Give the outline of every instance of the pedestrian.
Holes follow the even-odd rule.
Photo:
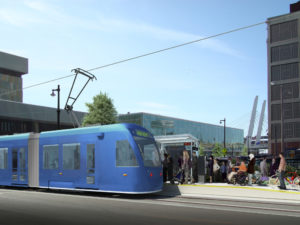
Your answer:
[[[181,170],[182,164],[182,156],[181,153],[178,157],[177,164],[178,162],[178,168],[180,168]]]
[[[190,158],[188,153],[185,149],[183,152],[183,154],[182,169],[184,173],[184,183],[187,184],[188,182],[189,177],[190,165]]]
[[[163,182],[165,183],[167,181],[167,177],[168,167],[167,168],[168,165],[167,160],[168,154],[166,153],[164,153],[163,166]]]
[[[250,162],[249,162],[247,170],[248,174],[248,185],[250,185],[251,187],[252,183],[252,179],[254,172],[255,168],[254,170],[255,162],[255,158],[253,154],[249,154]]]
[[[233,167],[232,163],[232,159],[233,158],[229,157],[227,163],[227,174],[230,174],[232,171],[232,167]]]
[[[197,183],[198,181],[198,158],[195,151],[194,153],[193,151],[192,164],[192,173],[193,179],[192,183]]]
[[[237,156],[236,158],[236,161],[235,166],[240,166],[241,162],[240,164],[240,160]]]
[[[172,185],[173,183],[174,185],[173,172],[173,159],[170,154],[168,154],[167,159],[167,167],[168,179]]]
[[[269,175],[270,177],[276,174],[276,170],[278,169],[278,166],[276,162],[276,158],[274,157],[273,156],[270,168]]]
[[[222,177],[222,181],[225,182],[227,182],[227,169],[224,161],[223,161],[220,169]]]
[[[213,181],[213,170],[214,158],[212,155],[208,158],[210,159],[208,165],[208,169],[209,173],[210,183],[214,182]]]
[[[263,159],[260,163],[261,178],[262,177],[267,177],[268,172],[267,171],[267,166],[266,157],[263,157]]]
[[[215,181],[216,181],[218,176],[220,167],[216,159],[214,159],[213,169],[214,177]]]
[[[284,180],[284,176],[286,169],[286,161],[282,153],[279,154],[280,160],[280,162],[278,170],[279,174],[279,176],[280,186],[277,186],[281,189],[285,190],[286,188],[286,186]]]

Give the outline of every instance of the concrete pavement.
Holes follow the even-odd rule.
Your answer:
[[[288,190],[281,190],[274,186],[260,186],[256,185],[250,186],[245,186],[233,185],[225,183],[201,183],[203,184],[198,183],[196,184],[187,184],[183,185],[173,184],[165,184],[162,192],[158,193],[160,195],[171,196],[175,196],[195,198],[222,199],[238,200],[242,200],[262,202],[270,202],[283,203],[288,204],[288,203],[300,205],[300,188],[291,187],[287,186]]]

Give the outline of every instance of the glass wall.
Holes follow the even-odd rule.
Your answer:
[[[3,74],[0,73],[0,99],[13,101],[22,102],[22,79],[21,77]]]
[[[186,120],[163,116],[143,113],[138,113],[134,114],[119,115],[119,122],[126,123],[134,123],[140,125],[144,127],[151,132],[154,136],[180,134],[191,134],[197,138],[203,143],[223,143],[224,139],[224,127],[216,125],[209,124]],[[234,144],[235,143],[243,143],[244,133],[242,129],[226,127],[226,143]]]

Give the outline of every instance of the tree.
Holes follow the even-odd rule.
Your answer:
[[[93,103],[85,103],[88,108],[88,114],[84,117],[83,126],[95,124],[99,124],[103,125],[108,124],[112,124],[116,123],[117,119],[117,112],[113,104],[113,100],[105,93],[99,92],[101,93],[93,97]]]
[[[242,150],[241,156],[242,155],[243,156],[247,156],[248,154],[248,150],[247,146],[244,146]]]
[[[225,157],[227,154],[227,149],[225,148],[223,148],[222,151],[223,156]]]
[[[203,144],[201,143],[199,143],[199,151],[198,149],[199,156],[204,156],[205,155],[204,150]]]
[[[215,157],[222,157],[224,153],[223,153],[222,149],[223,150],[220,144],[218,143],[217,142],[212,150],[212,155]]]

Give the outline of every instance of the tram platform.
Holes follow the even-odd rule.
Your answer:
[[[233,185],[225,183],[207,183],[185,184],[181,185],[177,184],[168,184],[168,183],[164,185],[163,191],[159,192],[158,195],[169,196],[174,196],[188,198],[198,198],[213,199],[236,200],[247,201],[266,202],[287,203],[300,204],[300,189],[297,187],[287,187],[287,190],[281,190],[275,186],[260,186],[256,185],[250,186],[243,186]]]

